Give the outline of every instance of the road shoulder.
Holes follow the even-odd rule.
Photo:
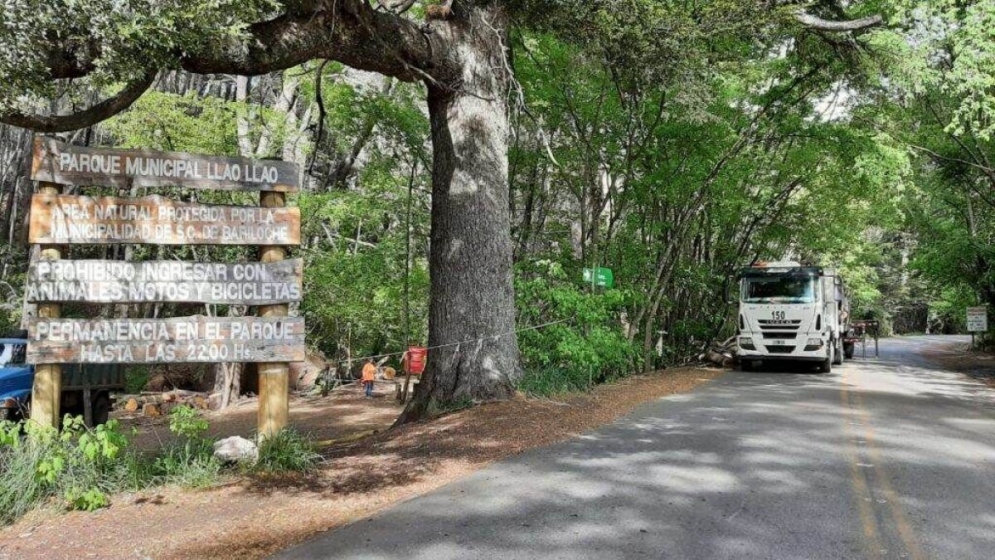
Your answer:
[[[148,495],[116,496],[111,507],[95,513],[38,514],[0,532],[0,558],[71,558],[88,556],[104,558],[261,558],[320,533],[366,517],[471,474],[497,460],[561,441],[617,420],[642,404],[670,395],[687,392],[723,374],[724,370],[684,368],[631,377],[590,392],[554,400],[524,398],[476,407],[425,422],[379,433],[357,441],[337,444],[325,450],[326,461],[320,471],[311,477],[245,481],[206,491],[167,489]]]
[[[971,378],[985,382],[989,386],[995,388],[995,354],[971,349],[969,343],[965,341],[950,341],[929,345],[920,352],[921,357],[940,366],[944,369],[964,374]]]

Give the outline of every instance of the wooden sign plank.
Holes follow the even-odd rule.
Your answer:
[[[32,180],[65,184],[128,187],[183,187],[214,190],[295,192],[299,190],[299,167],[291,162],[200,155],[172,152],[91,148],[68,145],[49,138],[35,136],[33,149]]]
[[[27,362],[33,364],[66,363],[102,363],[135,364],[164,363],[270,362],[298,362],[304,360],[304,319],[299,317],[262,318],[257,317],[225,318],[196,316],[170,319],[55,319],[35,318],[28,322]]]
[[[24,297],[30,302],[82,302],[114,304],[163,302],[180,303],[263,305],[300,301],[302,297],[303,260],[296,259],[269,263],[254,262],[242,263],[200,263],[177,261],[128,262],[107,260],[77,260],[37,261],[30,264]]]
[[[252,206],[226,206],[185,203],[158,196],[128,198],[35,194],[32,199],[28,242],[46,244],[110,244],[125,243],[171,245],[300,245],[300,212],[298,208],[264,208]]]

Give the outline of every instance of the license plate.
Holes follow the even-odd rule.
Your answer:
[[[781,346],[785,346],[788,344],[786,340],[774,340],[772,341],[773,345]]]

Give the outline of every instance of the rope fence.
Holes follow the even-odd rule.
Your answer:
[[[488,340],[496,340],[505,336],[516,335],[525,332],[543,329],[554,325],[571,322],[575,319],[569,318],[545,323],[515,330],[479,338],[427,347],[426,351],[436,350],[450,347],[474,344],[478,344]],[[365,356],[348,359],[330,360],[325,361],[326,367],[335,365],[336,369],[339,365],[354,362],[361,362],[367,360],[378,362],[384,359],[398,356],[402,356],[408,351],[404,351]]]

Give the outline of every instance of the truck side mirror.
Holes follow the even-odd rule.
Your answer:
[[[733,276],[728,276],[725,284],[724,297],[726,304],[732,304],[736,303],[732,296],[732,290],[734,285],[736,285],[736,278]]]

